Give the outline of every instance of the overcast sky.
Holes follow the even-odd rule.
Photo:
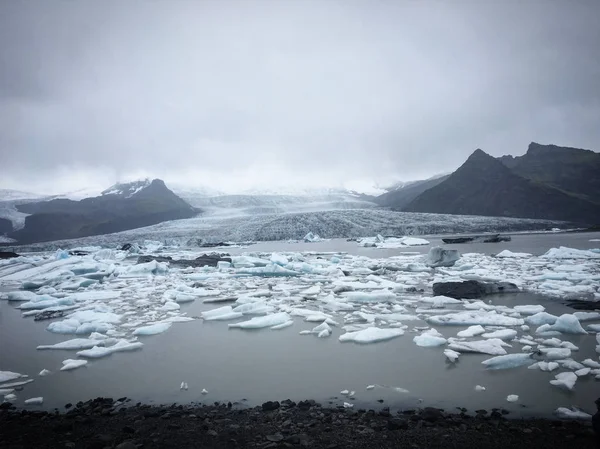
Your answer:
[[[328,186],[416,179],[454,170],[478,146],[492,155],[523,154],[531,141],[600,150],[600,0],[457,1],[337,1],[331,0],[111,1],[0,1],[0,187],[50,193],[102,185],[146,175],[233,192],[237,190],[287,185]]]

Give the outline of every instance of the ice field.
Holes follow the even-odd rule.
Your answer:
[[[336,404],[373,404],[378,398],[397,406],[439,405],[447,407],[503,407],[521,414],[583,414],[575,406],[591,412],[600,380],[600,313],[567,308],[564,299],[600,300],[600,251],[596,234],[524,236],[505,243],[459,246],[460,257],[453,266],[432,268],[428,253],[435,239],[370,237],[357,242],[323,241],[296,243],[269,242],[238,248],[222,248],[231,254],[231,263],[220,261],[217,267],[179,268],[159,261],[135,264],[140,253],[190,259],[203,253],[196,249],[146,241],[127,252],[100,246],[78,248],[91,254],[73,257],[66,251],[34,253],[0,262],[0,395],[17,405],[56,407],[97,396],[128,397],[148,402],[179,402],[228,400],[251,404],[264,400],[285,398],[331,400]],[[432,295],[432,283],[462,280],[515,283],[523,293],[488,296],[478,300],[462,300]],[[578,248],[566,246],[576,239]]]

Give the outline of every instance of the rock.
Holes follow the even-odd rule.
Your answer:
[[[283,440],[284,438],[282,434],[281,433],[277,433],[275,434],[266,436],[266,439],[271,442],[279,442]]]
[[[280,403],[277,401],[268,401],[262,404],[262,410],[266,412],[266,411],[270,411],[277,410],[279,407],[280,409]]]
[[[218,433],[214,430],[212,429],[207,431],[207,435],[215,437],[219,436],[218,435]]]
[[[288,408],[292,408],[296,406],[296,404],[295,402],[290,400],[291,399],[286,399],[281,402],[281,406],[284,407]]]
[[[16,253],[9,251],[0,251],[0,259],[8,259],[13,258],[20,257],[20,255]]]
[[[120,249],[122,251],[127,251],[131,249],[133,245],[131,243],[127,243],[123,245],[122,245]]]
[[[125,441],[116,446],[116,449],[137,449],[137,447],[133,442],[129,441]]]
[[[512,293],[519,292],[518,287],[514,284],[507,282],[492,282],[488,283],[472,280],[467,281],[453,282],[439,282],[433,284],[433,292],[435,296],[446,296],[457,299],[475,299],[487,295],[502,293]]]
[[[431,248],[427,256],[427,265],[430,267],[450,267],[454,265],[457,260],[459,260],[460,256],[459,252],[456,250],[449,250],[438,246]]]
[[[60,318],[64,317],[65,313],[64,311],[42,311],[34,315],[34,321],[40,321],[44,320]]]
[[[421,411],[420,415],[419,415],[422,420],[429,422],[435,422],[439,420],[444,418],[443,412],[439,409],[431,407],[426,407]]]
[[[388,419],[387,425],[388,429],[392,431],[397,430],[403,430],[408,429],[408,421],[404,419],[400,418],[394,418],[389,420]]]
[[[135,429],[133,427],[129,426],[125,426],[121,429],[123,433],[131,434],[135,433]]]
[[[90,254],[90,252],[89,251],[73,250],[74,251],[69,251],[68,254],[72,256],[85,256]]]

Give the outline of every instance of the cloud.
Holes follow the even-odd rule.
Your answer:
[[[141,172],[179,182],[221,184],[227,190],[288,184],[329,185],[397,178],[414,179],[453,170],[477,147],[495,155],[523,153],[531,140],[600,150],[600,92],[596,82],[600,78],[598,1],[570,3],[532,1],[522,4],[499,2],[448,2],[283,1],[169,2],[115,1],[39,2],[3,2],[0,6],[0,152],[4,186],[42,190],[82,186],[92,181],[113,183]]]

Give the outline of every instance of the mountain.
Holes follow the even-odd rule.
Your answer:
[[[407,211],[416,212],[428,212],[469,215],[497,216],[558,220],[592,224],[600,222],[600,206],[576,195],[570,194],[541,182],[523,177],[514,172],[501,161],[478,149],[468,158],[466,162],[447,178],[437,185],[423,192],[403,209]]]
[[[529,146],[525,155],[519,157],[503,156],[498,159],[516,174],[525,178],[540,182],[596,203],[600,203],[600,154],[589,150],[566,147],[561,147],[554,145],[543,145],[533,142]]]
[[[15,206],[18,211],[29,215],[25,219],[25,224],[23,228],[8,234],[8,237],[15,239],[20,243],[29,243],[82,237],[117,232],[151,225],[170,220],[193,217],[199,212],[168,189],[162,180],[154,179],[125,184],[117,184],[104,191],[102,195],[77,201],[62,199],[21,204]]]
[[[385,206],[397,209],[402,209],[412,202],[416,198],[425,191],[443,182],[450,175],[440,175],[426,180],[415,181],[403,183],[398,183],[391,187],[389,191],[375,198],[374,201],[381,206]]]
[[[0,189],[0,202],[14,201],[23,200],[27,200],[40,199],[44,197],[44,195],[37,194],[33,193],[9,189]]]

